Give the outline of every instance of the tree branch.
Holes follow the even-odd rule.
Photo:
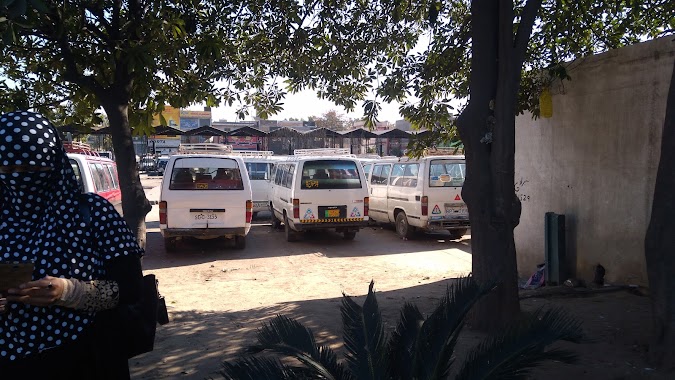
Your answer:
[[[534,22],[541,7],[542,0],[528,0],[522,12],[521,19],[516,36],[514,46],[514,56],[515,62],[518,62],[520,66],[524,60],[532,31]],[[520,75],[520,67],[518,67],[518,75]]]

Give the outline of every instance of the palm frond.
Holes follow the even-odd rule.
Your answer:
[[[348,366],[354,377],[360,380],[378,379],[384,379],[388,370],[387,349],[381,315],[373,289],[375,283],[371,281],[368,294],[362,308],[347,296],[343,297],[341,309],[344,332],[345,347],[347,351],[346,358]]]
[[[295,319],[284,316],[278,315],[260,328],[257,334],[258,344],[250,346],[247,350],[250,354],[255,354],[265,350],[272,351],[278,354],[296,358],[305,365],[307,369],[319,377],[331,380],[336,379],[346,380],[350,378],[345,375],[345,371],[342,365],[337,362],[336,355],[327,347],[318,347],[313,332]]]
[[[531,369],[548,360],[554,360],[569,363],[575,362],[576,354],[562,349],[546,350],[547,346],[559,340],[579,342],[582,337],[580,322],[571,317],[561,309],[552,309],[544,311],[540,309],[505,330],[502,334],[486,339],[468,355],[463,367],[458,374],[457,380],[468,379],[475,380],[479,379],[506,380],[526,379]]]
[[[222,365],[222,370],[218,372],[226,380],[257,380],[261,379],[274,380],[310,379],[304,375],[302,370],[298,370],[283,364],[277,359],[273,358],[261,358],[250,356],[231,363],[226,361]]]
[[[436,308],[423,324],[419,333],[413,357],[413,377],[419,379],[438,380],[447,378],[452,360],[455,344],[463,326],[464,319],[475,303],[483,296],[493,290],[494,284],[482,285],[478,284],[471,275],[459,279],[447,288],[446,293]]]
[[[412,370],[413,352],[419,332],[424,321],[424,317],[417,306],[410,303],[405,303],[401,311],[399,321],[395,330],[392,334],[388,347],[389,357],[389,374],[395,379],[412,379]]]

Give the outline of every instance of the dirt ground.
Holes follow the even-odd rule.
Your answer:
[[[158,275],[161,291],[167,298],[171,323],[158,327],[155,351],[130,360],[132,379],[182,378],[189,379],[219,378],[217,372],[222,361],[235,359],[246,345],[253,343],[255,332],[262,322],[278,314],[284,314],[298,319],[313,330],[320,343],[328,344],[341,354],[341,318],[339,309],[342,293],[355,296],[360,303],[370,280],[374,281],[386,328],[390,331],[395,325],[404,302],[416,303],[424,314],[432,310],[452,279],[468,273],[471,267],[470,235],[458,242],[430,236],[413,242],[393,239],[394,232],[385,228],[371,228],[359,233],[355,241],[346,241],[331,233],[317,233],[298,243],[286,243],[281,232],[272,231],[263,219],[252,229],[246,250],[237,251],[230,247],[214,247],[212,242],[192,242],[183,246],[179,252],[169,255],[165,253],[157,222],[156,205],[148,218],[148,247],[143,271]],[[522,310],[529,311],[544,306],[561,306],[583,322],[585,342],[581,344],[561,344],[578,353],[580,361],[574,365],[550,363],[535,371],[533,378],[560,379],[674,379],[675,375],[668,376],[649,366],[645,360],[650,311],[648,299],[622,290],[589,296],[533,298],[521,300]],[[483,335],[466,328],[460,340],[459,354],[479,343]],[[148,186],[149,199],[158,195]]]

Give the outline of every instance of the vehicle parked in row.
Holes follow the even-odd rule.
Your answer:
[[[199,239],[232,238],[237,249],[244,249],[246,245],[246,237],[250,230],[253,209],[251,183],[242,157],[228,154],[223,150],[222,154],[177,154],[170,157],[166,165],[166,170],[161,185],[159,208],[160,231],[164,239],[167,251],[175,250],[179,240],[190,237]]]
[[[367,183],[361,165],[354,156],[331,150],[312,149],[312,150],[296,150],[296,154],[279,161],[275,164],[271,182],[271,193],[272,225],[277,228],[283,222],[287,241],[297,241],[300,233],[320,229],[333,229],[343,234],[345,239],[352,240],[360,228],[367,226],[369,218],[369,203]]]
[[[448,230],[455,239],[461,238],[470,226],[468,209],[461,197],[461,193],[466,171],[464,156],[429,156],[416,159],[410,159],[406,157],[394,159],[385,159],[373,163],[369,178],[370,192],[370,216],[373,221],[394,224],[399,235],[404,238],[412,238],[417,230],[430,232],[435,231]]]
[[[270,178],[275,161],[269,158],[274,154],[270,151],[247,151],[245,152],[236,152],[236,154],[241,155],[245,163],[251,184],[253,201],[253,217],[255,218],[259,212],[270,210],[270,200],[269,196],[270,190]]]
[[[166,165],[167,164],[169,160],[169,156],[161,156],[157,159],[156,164],[156,171],[161,175],[163,175],[165,171]]]
[[[113,160],[96,155],[93,151],[88,152],[80,148],[79,153],[67,153],[72,168],[83,193],[96,193],[109,201],[121,215],[123,214],[121,189],[119,184],[116,164]],[[66,146],[66,151],[70,150]]]

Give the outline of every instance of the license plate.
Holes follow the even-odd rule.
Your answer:
[[[266,202],[253,202],[253,206],[256,208],[264,208],[268,207],[268,203]]]
[[[325,217],[328,218],[339,218],[340,216],[340,210],[338,209],[332,209],[328,210],[325,210]]]
[[[218,219],[218,215],[214,213],[198,213],[193,215],[195,221],[196,220],[216,220]]]
[[[468,210],[467,207],[446,207],[446,215],[464,215],[468,214]]]

